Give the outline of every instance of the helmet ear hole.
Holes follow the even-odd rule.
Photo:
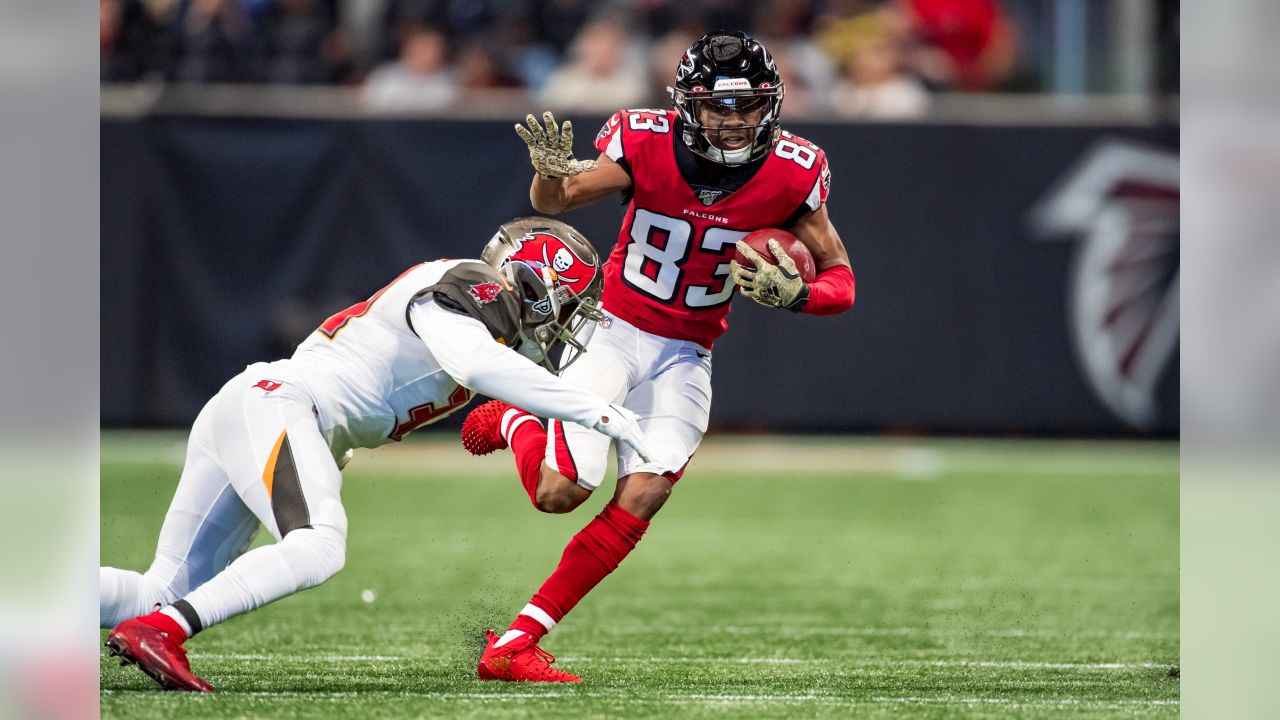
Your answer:
[[[519,260],[510,260],[503,267],[508,279],[518,291],[521,301],[522,323],[531,328],[541,325],[554,316],[558,310],[559,302],[554,296],[554,289],[547,276],[536,270],[526,262]]]

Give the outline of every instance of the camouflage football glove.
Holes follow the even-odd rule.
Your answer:
[[[805,298],[806,286],[794,262],[784,251],[776,240],[769,239],[768,246],[777,260],[777,264],[770,263],[744,242],[740,241],[736,244],[737,250],[753,264],[754,268],[747,267],[731,260],[731,273],[733,280],[741,289],[742,293],[758,303],[771,307],[792,308]]]
[[[620,443],[625,443],[633,449],[645,464],[651,461],[651,457],[643,443],[643,435],[639,427],[639,422],[636,415],[620,405],[612,404],[602,410],[599,418],[591,429],[606,435]]]
[[[556,178],[567,177],[595,170],[598,164],[597,160],[577,160],[572,157],[573,131],[571,121],[564,121],[563,126],[558,127],[552,113],[548,111],[542,115],[546,127],[545,131],[532,114],[526,116],[527,128],[519,124],[514,125],[516,132],[529,148],[531,162],[536,172],[544,178]]]

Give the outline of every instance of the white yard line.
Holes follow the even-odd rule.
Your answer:
[[[805,637],[814,636],[923,636],[939,634],[964,635],[968,633],[947,628],[906,627],[830,627],[767,625],[751,626],[730,625],[726,626],[709,626],[700,629],[713,634],[770,634]],[[1123,630],[1059,630],[1014,628],[985,630],[981,634],[993,637],[1019,638],[1024,637],[1056,638],[1060,637],[1075,638],[1092,638],[1130,640],[1177,640],[1180,636],[1176,633]]]
[[[709,666],[718,664],[817,665],[836,663],[855,666],[884,667],[904,666],[954,668],[994,668],[1036,670],[1044,669],[1093,671],[1167,668],[1168,664],[1154,663],[1075,663],[1071,662],[891,659],[790,658],[768,657],[687,657],[574,656],[560,658],[560,662],[601,663],[704,664]],[[217,653],[190,653],[191,659],[279,662],[423,662],[452,663],[452,660],[429,656],[376,655],[302,655],[298,654],[284,655]]]
[[[993,704],[1037,707],[1074,706],[1099,708],[1133,706],[1176,706],[1181,702],[1176,699],[1125,698],[1112,700],[1102,699],[1025,699],[1002,697],[965,697],[881,696],[869,698],[853,698],[805,693],[801,694],[666,694],[644,699],[680,704],[708,704],[819,703],[851,706],[873,704]],[[222,691],[216,695],[223,697],[290,698],[326,699],[425,698],[443,700],[474,700],[504,702],[516,700],[572,698],[635,699],[630,692],[568,691],[547,690],[542,692],[514,692],[388,691],[252,691],[244,692]],[[104,688],[103,695],[140,693],[148,691],[123,691]],[[204,696],[195,695],[192,700],[202,700]]]
[[[996,661],[891,659],[849,660],[826,659],[762,658],[655,658],[646,659],[656,663],[697,663],[711,665],[722,662],[741,664],[817,664],[838,663],[846,665],[884,667],[906,666],[952,668],[990,668],[1035,670],[1046,669],[1079,670],[1093,671],[1098,670],[1121,670],[1167,668],[1168,664],[1150,663],[1082,663],[1026,661]],[[610,661],[627,662],[644,659],[584,657],[573,659],[589,662]]]
[[[368,655],[332,655],[320,654],[312,655],[302,654],[278,655],[266,654],[212,653],[192,652],[187,656],[193,659],[228,660],[292,662],[306,662],[310,661],[331,662],[371,662],[394,661],[423,661],[434,659],[426,656]]]
[[[890,697],[872,697],[871,702],[914,704],[1004,704],[1020,706],[1129,706],[1136,705],[1141,706],[1150,705],[1155,706],[1176,705],[1180,704],[1180,700],[1173,699],[1167,700],[1138,698],[1109,700],[1099,699],[1084,700],[1072,698],[1050,699],[1032,699],[969,697],[951,697],[947,696],[935,697]]]
[[[885,667],[903,666],[955,668],[991,668],[1036,670],[1043,669],[1084,670],[1119,670],[1167,668],[1169,664],[1151,663],[1090,663],[1019,661],[933,660],[901,659],[866,659],[743,657],[733,658],[711,657],[624,657],[577,656],[559,658],[563,662],[601,662],[677,664],[687,663],[713,665],[722,663],[739,664],[762,664],[777,665],[838,663],[843,665]]]
[[[746,626],[738,625],[696,626],[697,630],[714,635],[767,635],[789,637],[863,636],[868,637],[924,637],[938,635],[965,636],[971,633],[944,628],[912,627],[826,627],[774,625]],[[981,635],[1004,638],[1079,638],[1128,640],[1178,641],[1179,633],[1129,630],[1058,630],[1013,628],[980,631]],[[411,658],[392,655],[332,656],[340,659],[363,660],[394,660]],[[288,656],[244,655],[222,655],[228,659],[266,659],[287,657]],[[666,630],[675,632],[680,630],[680,626],[666,626]],[[637,628],[636,632],[647,632],[650,628]],[[404,632],[413,631],[413,627],[403,627]],[[574,632],[573,628],[557,632]],[[192,657],[199,657],[202,653],[196,652]],[[627,629],[616,625],[614,629]]]
[[[899,661],[885,661],[885,664],[902,664],[941,667],[968,667],[991,668],[1027,669],[1103,670],[1115,670],[1169,668],[1169,664],[1152,663],[1148,662],[1138,663],[1085,663],[1022,661],[971,661],[965,660],[955,661],[939,660],[935,661],[917,660],[901,660]]]

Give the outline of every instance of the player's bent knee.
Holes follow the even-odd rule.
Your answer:
[[[615,496],[615,500],[621,508],[643,520],[650,520],[666,502],[673,489],[673,484],[667,476],[648,473],[634,473],[620,479]]]
[[[539,488],[557,486],[571,484],[575,482],[552,468],[544,462],[540,469]]]
[[[550,488],[544,484],[540,484],[535,495],[535,506],[542,512],[557,514],[569,513],[583,502],[569,495],[559,488]]]
[[[299,582],[300,589],[310,588],[322,583],[338,573],[345,566],[345,533],[334,526],[320,526],[299,528],[288,533],[281,541],[281,547],[289,551],[290,564]]]
[[[557,472],[544,465],[542,474],[534,495],[534,504],[540,511],[555,514],[560,514],[570,512],[580,505],[590,496],[591,492]]]

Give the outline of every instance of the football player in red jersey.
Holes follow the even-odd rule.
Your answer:
[[[588,350],[562,377],[636,412],[653,458],[645,462],[624,446],[617,447],[618,479],[613,501],[567,545],[559,565],[501,638],[492,631],[478,669],[481,679],[577,681],[576,675],[549,668],[533,650],[544,635],[631,551],[673,489],[706,431],[711,397],[711,349],[728,324],[726,318],[735,288],[764,305],[820,315],[841,313],[854,303],[854,280],[845,248],[827,213],[830,172],[822,149],[780,128],[779,121],[785,88],[770,54],[758,40],[740,31],[714,31],[697,40],[680,59],[671,93],[674,107],[666,110],[622,110],[609,119],[595,139],[598,160],[573,159],[571,123],[558,127],[550,112],[544,115],[545,129],[531,116],[515,129],[528,146],[535,173],[530,193],[534,208],[555,215],[621,192],[629,201],[619,237],[605,270],[604,316],[584,338]],[[541,421],[519,408],[495,401],[474,410],[464,425],[464,445],[476,455],[511,447],[524,486],[535,506],[546,512],[568,512],[584,502],[603,479],[610,438],[554,420]],[[768,263],[739,240],[753,230],[787,228],[812,252],[819,275],[807,285],[775,242],[770,245],[779,264]],[[730,261],[735,246],[755,264],[752,269]]]

